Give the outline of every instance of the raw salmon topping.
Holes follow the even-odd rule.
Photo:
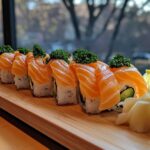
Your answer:
[[[20,53],[20,54],[16,56],[14,62],[13,60],[12,70],[12,74],[19,76],[22,76],[27,75],[27,61],[26,60],[27,56],[23,54]]]
[[[118,102],[119,104],[120,98],[120,89],[119,84],[115,77],[115,76],[111,70],[110,69],[108,65],[102,62],[98,61],[96,64],[97,66],[96,71],[97,81],[99,89],[100,96],[99,94],[100,101],[100,105],[99,107],[101,111],[104,110],[109,109],[116,105]]]
[[[12,64],[14,59],[15,55],[14,53],[4,53],[0,55],[0,69],[11,71]]]
[[[31,57],[30,57],[28,61],[28,74],[31,79],[36,82],[40,84],[43,84],[51,81],[51,73],[49,69],[48,64],[46,64],[44,63],[42,58],[39,58],[35,59]]]
[[[95,70],[96,72],[95,68],[90,66],[91,65],[85,64],[74,64],[76,75],[79,81],[79,84],[81,92],[83,96],[89,99],[93,99],[98,98],[98,87],[96,81],[96,74]]]
[[[70,66],[66,61],[59,59],[53,59],[55,60],[51,60],[49,63],[50,66],[52,71],[53,76],[56,80],[56,82],[62,85],[67,86],[76,87],[77,83],[76,78],[73,71],[72,70]]]
[[[120,87],[122,87],[126,85],[133,87],[135,91],[135,96],[138,98],[144,95],[148,90],[147,86],[144,80],[144,79],[137,69],[133,66],[131,67],[125,67],[115,68],[111,70],[114,72],[115,76],[118,81],[120,85]]]

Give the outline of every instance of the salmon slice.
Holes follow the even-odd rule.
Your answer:
[[[97,82],[99,90],[99,95],[100,103],[99,107],[100,111],[101,111],[112,108],[114,106],[118,103],[120,102],[120,89],[119,84],[116,78],[115,77],[114,73],[111,71],[108,65],[102,62],[98,61],[99,62],[95,63],[96,70],[96,74]]]
[[[139,98],[140,97],[144,95],[148,90],[147,86],[144,80],[144,79],[138,70],[133,66],[131,67],[126,67],[114,68],[110,69],[114,72],[115,76],[118,81],[120,85],[120,88],[123,89],[123,87],[127,85],[127,86],[132,87],[134,88],[135,92],[135,97]]]
[[[53,76],[56,80],[57,83],[64,86],[72,87],[76,87],[77,85],[77,81],[74,73],[69,64],[63,60],[59,59],[54,59],[56,60],[51,60],[49,63],[50,67],[52,71]]]
[[[17,76],[21,76],[28,75],[28,66],[27,64],[34,59],[33,53],[31,52],[30,52],[26,55],[23,54],[18,52],[17,50],[15,53],[15,57],[13,62],[12,69],[11,71],[13,72],[11,73]]]
[[[22,76],[27,75],[27,70],[28,72],[27,67],[27,61],[26,60],[27,56],[23,54],[19,53],[15,58],[13,62],[12,69],[12,74],[18,76]]]
[[[36,58],[34,59],[32,54],[31,52],[28,56],[27,60],[28,66],[28,74],[33,81],[39,84],[43,84],[51,82],[51,73],[47,64],[44,63],[42,58]]]
[[[96,83],[96,74],[95,70],[96,71],[94,67],[93,68],[91,64],[74,64],[76,63],[72,64],[72,65],[74,69],[79,82],[79,83],[81,94],[84,96],[82,97],[86,97],[86,99],[97,99],[99,93],[98,92],[98,87]]]
[[[32,52],[28,52],[26,60],[27,62],[27,64],[34,60],[34,57]]]
[[[11,71],[11,66],[12,68],[13,61],[15,57],[15,53],[4,53],[0,55],[0,69],[3,70]]]

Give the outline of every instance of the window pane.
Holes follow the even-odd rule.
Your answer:
[[[64,46],[63,45],[63,43],[68,42],[66,41],[71,39],[70,38],[74,39],[74,34],[72,31],[72,25],[68,24],[70,21],[67,11],[61,1],[62,0],[54,0],[56,1],[50,0],[16,0],[16,10],[17,30],[17,40],[18,46],[22,46],[31,47],[34,43],[38,43],[41,44],[44,48],[49,49],[53,49]]]
[[[95,4],[94,11],[91,11],[91,5],[91,1],[75,0],[71,1],[67,0],[61,1],[63,0],[16,0],[17,39],[18,46],[22,46],[31,47],[34,43],[38,43],[42,45],[45,49],[49,50],[53,50],[57,48],[63,48],[69,50],[73,50],[80,47],[86,48],[96,52],[101,60],[104,60],[109,53],[111,57],[118,53],[128,56],[134,61],[131,62],[140,68],[139,61],[135,60],[143,59],[140,62],[143,68],[143,64],[148,64],[150,65],[147,61],[150,57],[148,53],[150,53],[149,45],[150,33],[150,3],[145,4],[146,0],[138,1],[135,2],[129,1],[124,10],[124,14],[121,14],[124,3],[124,1],[120,1],[112,0],[107,4],[107,0],[101,1],[94,0]],[[68,5],[69,9],[65,6],[64,1],[73,3]],[[116,26],[119,20],[120,20],[119,26]],[[118,19],[120,15],[122,19]],[[92,15],[89,17],[90,13]],[[90,7],[87,7],[88,4]],[[114,37],[112,40],[112,36]]]
[[[3,43],[3,34],[2,21],[2,8],[1,4],[2,6],[2,1],[0,0],[0,45],[4,44]]]

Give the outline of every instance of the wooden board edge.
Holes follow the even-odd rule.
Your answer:
[[[101,146],[101,148],[97,146],[92,143],[90,143],[84,139],[81,138],[71,133],[64,129],[57,126],[51,122],[49,122],[46,120],[40,117],[35,114],[30,112],[27,110],[20,107],[0,96],[0,107],[22,121],[31,126],[45,135],[61,144],[70,149],[75,150],[83,150],[83,148],[87,150],[99,150],[103,149]],[[59,136],[63,134],[61,133],[65,134],[65,137]],[[43,125],[48,128],[42,128]],[[40,124],[41,120],[42,122],[42,126]]]

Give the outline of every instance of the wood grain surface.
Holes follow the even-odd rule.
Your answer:
[[[115,150],[119,149],[142,150],[148,150],[150,147],[150,134],[140,134],[132,131],[126,126],[119,126],[115,125],[115,122],[117,115],[116,113],[110,112],[101,113],[100,115],[88,115],[82,111],[79,105],[69,106],[56,106],[55,99],[51,98],[39,98],[33,97],[29,90],[19,90],[17,91],[14,85],[0,85],[0,106],[5,110],[9,112],[20,119],[38,130],[46,135],[51,138],[70,149],[77,150],[93,150],[102,149]]]
[[[16,127],[12,125],[1,117],[0,118],[0,150],[28,150],[26,149],[31,150],[48,150],[48,148],[47,148],[32,138],[28,136],[28,135],[24,133],[20,130],[16,128]]]

